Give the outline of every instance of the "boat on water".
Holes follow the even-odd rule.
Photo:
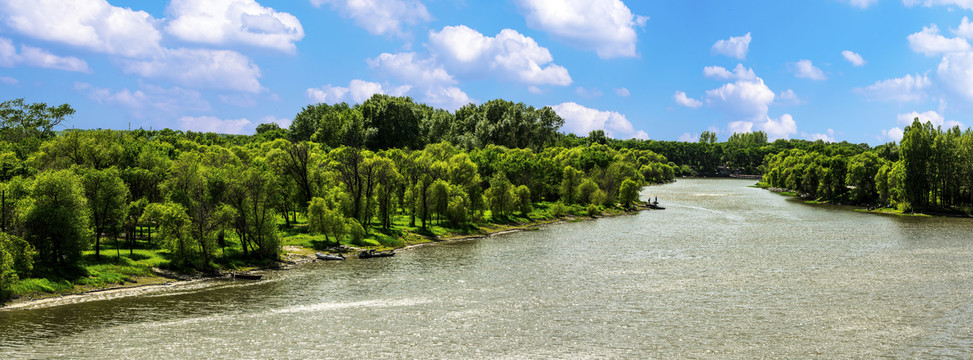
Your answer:
[[[320,260],[345,260],[346,258],[341,254],[327,254],[318,252],[317,254],[316,252],[316,257]]]
[[[253,280],[258,280],[262,279],[262,275],[258,274],[242,274],[233,273],[232,276],[234,279]]]
[[[395,255],[395,251],[391,251],[375,252],[373,249],[368,251],[363,251],[358,254],[358,257],[361,259],[373,258],[382,257],[390,257]]]

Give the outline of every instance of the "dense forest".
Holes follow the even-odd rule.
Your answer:
[[[969,129],[964,132],[957,126],[944,131],[916,118],[913,123],[905,128],[903,139],[899,145],[891,143],[868,150],[851,152],[840,147],[830,146],[817,150],[793,149],[766,157],[766,171],[762,181],[768,186],[792,190],[803,197],[831,202],[857,204],[896,209],[900,211],[923,211],[969,213],[973,203],[973,163],[973,133]]]
[[[549,108],[538,109],[501,100],[463,107],[454,114],[415,103],[411,99],[377,95],[357,106],[314,104],[299,111],[289,129],[262,123],[253,136],[158,130],[54,130],[74,113],[69,105],[27,104],[21,99],[0,103],[0,275],[0,296],[55,290],[80,284],[93,285],[124,281],[157,266],[181,272],[212,271],[277,260],[286,243],[321,248],[336,244],[397,247],[410,237],[427,237],[448,234],[476,233],[482,227],[570,215],[591,215],[628,208],[638,200],[639,189],[646,184],[670,182],[676,176],[677,166],[651,150],[609,147],[605,141],[574,142],[571,147],[562,147],[565,136],[557,131],[564,122]]]

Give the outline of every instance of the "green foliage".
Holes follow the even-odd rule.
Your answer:
[[[549,207],[549,212],[552,216],[559,217],[565,216],[570,210],[568,206],[561,202],[556,202]]]
[[[88,202],[90,216],[95,236],[95,253],[97,258],[100,254],[100,242],[102,235],[114,237],[122,230],[122,226],[127,214],[127,200],[130,192],[120,177],[119,172],[115,167],[104,170],[95,170],[91,169],[84,171],[82,181]]]
[[[517,201],[517,207],[520,212],[522,216],[528,216],[533,210],[530,191],[528,187],[524,185],[521,185],[515,189],[515,197]]]
[[[587,212],[589,216],[595,216],[600,215],[600,211],[597,205],[593,204],[588,204],[586,207],[586,212]]]
[[[489,208],[494,215],[499,216],[506,216],[512,209],[516,199],[516,195],[514,192],[514,187],[503,173],[497,173],[490,181],[490,187],[486,192]]]
[[[364,241],[366,234],[365,230],[361,224],[355,219],[349,219],[347,222],[348,233],[350,237],[352,243],[360,246],[365,245]]]
[[[89,247],[92,233],[89,226],[87,201],[84,196],[81,177],[68,170],[46,171],[37,175],[32,188],[30,201],[26,205],[23,218],[27,241],[38,251],[39,262],[47,266],[59,266],[65,268],[76,267],[81,259],[81,252]]]
[[[639,196],[640,186],[634,181],[630,179],[627,179],[622,182],[619,193],[619,202],[623,204],[624,206],[628,206],[633,203],[639,201]]]

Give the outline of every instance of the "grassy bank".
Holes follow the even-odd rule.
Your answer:
[[[103,239],[100,257],[96,257],[94,250],[85,251],[82,267],[70,272],[39,274],[34,278],[21,279],[12,286],[14,297],[12,304],[58,296],[110,289],[160,284],[196,278],[223,276],[227,273],[278,267],[313,259],[315,252],[353,252],[370,249],[385,250],[486,235],[527,228],[559,221],[569,221],[624,214],[644,209],[637,208],[630,211],[619,208],[598,207],[593,214],[580,205],[567,206],[562,215],[554,214],[554,202],[535,203],[530,214],[513,213],[503,216],[494,216],[487,210],[481,217],[490,221],[479,221],[463,227],[453,227],[445,220],[431,219],[424,230],[418,218],[413,226],[409,215],[396,215],[390,230],[372,227],[362,241],[355,242],[345,235],[337,245],[320,234],[308,234],[306,219],[299,216],[286,225],[283,217],[279,219],[282,253],[280,262],[253,262],[244,258],[238,240],[234,235],[227,233],[226,247],[218,250],[219,257],[211,264],[214,270],[204,273],[189,269],[170,268],[170,253],[146,238],[136,239],[133,250],[128,250],[129,244],[123,240]]]

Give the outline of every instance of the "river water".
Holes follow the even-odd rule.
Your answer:
[[[748,186],[754,181],[726,179],[681,179],[677,183],[644,188],[642,197],[657,196],[667,210],[547,226],[538,230],[405,250],[389,258],[311,264],[287,271],[269,272],[262,281],[214,281],[168,288],[134,296],[105,295],[95,300],[42,308],[0,312],[0,358],[612,358],[776,358],[973,357],[973,219],[900,217],[858,213],[845,208],[808,204]]]

